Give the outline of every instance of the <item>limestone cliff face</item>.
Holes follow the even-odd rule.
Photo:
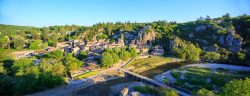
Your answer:
[[[148,42],[146,41],[151,41],[155,40],[155,35],[156,37],[155,32],[151,31],[149,32],[145,34],[144,33],[143,41]]]
[[[143,37],[142,35],[143,39],[144,42],[151,41],[155,40],[155,36],[156,36],[154,31],[149,27],[151,26],[146,26],[142,28],[144,29],[140,30],[143,32]]]
[[[209,25],[198,25],[196,26],[184,35],[182,36],[188,38],[187,40],[190,41],[194,42],[199,44],[200,48],[201,48],[205,51],[215,52],[219,50],[217,49],[221,47],[228,49],[227,50],[233,53],[236,53],[240,51],[241,49],[242,38],[238,36],[237,36],[236,32],[234,28],[230,28],[221,26],[214,26],[207,24]],[[222,30],[226,33],[218,33],[218,30]],[[214,45],[220,45],[215,47]]]
[[[230,34],[220,36],[219,39],[219,41],[218,41],[220,45],[225,46],[223,47],[228,47],[228,50],[234,53],[235,53],[239,51],[240,51],[241,47],[242,39],[238,38],[235,38],[233,34],[229,33]]]
[[[199,32],[203,31],[207,29],[207,26],[201,25],[199,27],[198,25],[195,29],[195,32]]]
[[[155,40],[156,35],[154,31],[149,27],[151,26],[144,26],[142,30],[139,31],[138,36],[139,34],[138,39],[143,41],[144,42],[151,41]]]

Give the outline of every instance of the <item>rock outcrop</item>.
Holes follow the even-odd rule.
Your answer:
[[[156,35],[154,31],[149,27],[151,26],[144,26],[138,33],[138,40],[142,40],[144,42],[151,41],[155,40]]]
[[[220,45],[221,45],[228,48],[228,50],[234,53],[238,53],[236,52],[240,51],[241,47],[241,42],[243,41],[239,38],[235,38],[233,34],[226,34],[228,35],[223,35],[219,37],[219,41],[218,41]]]
[[[201,26],[197,26],[195,29],[195,32],[199,32],[203,31],[207,29],[207,27],[203,25],[199,25]]]

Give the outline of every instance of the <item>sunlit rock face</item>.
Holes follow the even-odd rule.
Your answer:
[[[239,50],[240,52],[241,47],[242,39],[238,38],[236,38],[233,36],[234,35],[230,33],[230,34],[220,36],[219,39],[219,41],[217,42],[221,43],[219,44],[225,47],[228,47],[228,50],[234,53],[238,52]]]

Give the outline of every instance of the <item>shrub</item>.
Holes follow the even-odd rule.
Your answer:
[[[150,86],[135,86],[133,89],[136,91],[146,94],[157,94],[158,93],[156,89],[154,87]]]
[[[213,52],[206,52],[201,56],[202,60],[211,60],[215,61],[220,59],[221,55],[219,53]]]
[[[160,90],[160,94],[158,95],[163,96],[178,96],[178,93],[175,91],[171,89],[169,89],[161,88]]]
[[[202,88],[203,89],[198,90],[196,94],[196,96],[215,96],[215,93],[212,91]]]
[[[158,88],[151,86],[136,86],[135,85],[134,90],[140,92],[144,94],[152,94],[154,96],[178,96],[177,92],[171,89],[161,88],[158,89]]]
[[[250,79],[248,78],[244,79],[246,80],[233,80],[228,83],[226,83],[224,87],[222,89],[221,96],[250,96],[250,90],[249,92],[250,88]]]

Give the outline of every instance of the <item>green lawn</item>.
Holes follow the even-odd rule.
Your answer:
[[[160,65],[170,62],[172,62],[172,59],[170,58],[162,57],[158,57],[154,56],[154,57],[139,59],[137,59],[132,62],[126,66],[125,67],[125,68],[130,70],[131,71],[135,72],[136,73],[140,73],[144,71],[148,70],[152,68],[154,68]]]
[[[154,56],[155,57],[141,59],[137,59],[130,63],[129,65],[125,66],[125,69],[127,69],[133,72],[138,73],[144,76],[146,76],[150,78],[151,78],[156,75],[172,69],[178,68],[178,67],[193,63],[195,63],[196,62],[183,61],[175,62],[174,63],[173,58],[162,57]]]
[[[78,79],[82,79],[88,77],[98,74],[100,71],[91,71],[77,76],[75,77],[74,78]]]

